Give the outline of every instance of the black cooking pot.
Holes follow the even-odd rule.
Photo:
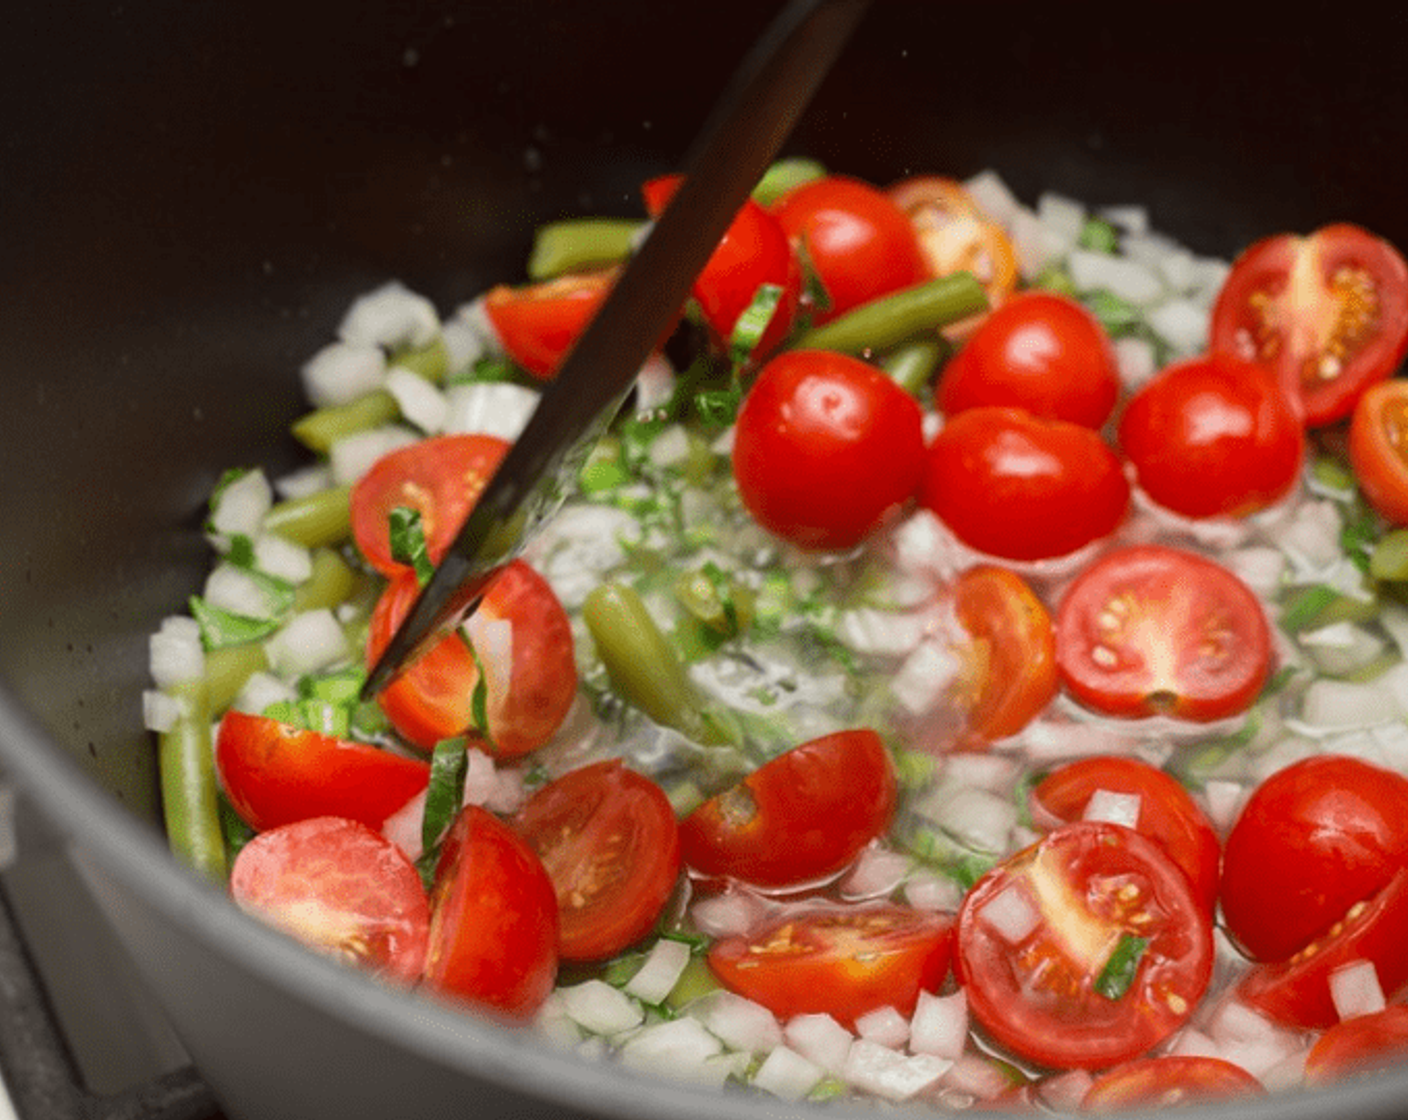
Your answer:
[[[61,2],[11,11],[0,44],[0,364],[0,761],[71,844],[87,880],[230,1115],[260,1120],[405,1116],[777,1117],[795,1111],[780,1104],[646,1081],[545,1048],[527,1035],[395,992],[307,953],[248,919],[168,857],[160,832],[152,742],[140,726],[148,634],[199,585],[208,559],[199,524],[205,497],[224,466],[260,463],[277,472],[297,461],[284,427],[299,408],[296,366],[325,341],[352,296],[395,276],[447,307],[521,271],[535,223],[583,212],[638,214],[637,183],[675,166],[723,83],[774,7],[751,0],[689,4],[363,0],[222,4],[169,0],[97,5]],[[1045,4],[1040,11],[879,0],[798,130],[790,148],[881,184],[915,171],[966,175],[991,165],[1030,203],[1046,187],[1095,203],[1145,202],[1158,225],[1201,251],[1228,254],[1258,235],[1352,219],[1408,247],[1408,219],[1396,170],[1408,145],[1408,106],[1401,66],[1406,19],[1346,20],[1341,12],[1167,12],[1182,23],[1156,28],[1128,10]],[[1227,1109],[1253,1117],[1388,1116],[1408,1112],[1408,1073]]]

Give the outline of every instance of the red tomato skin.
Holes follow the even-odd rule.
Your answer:
[[[497,285],[485,297],[485,311],[508,357],[539,381],[551,380],[564,357],[599,309],[609,292],[615,276],[613,270],[569,275],[522,287]]]
[[[753,517],[767,530],[808,550],[843,550],[857,545],[914,496],[924,464],[922,412],[914,399],[880,371],[855,358],[833,352],[793,350],[779,355],[764,366],[743,400],[734,434],[733,467],[741,497]]]
[[[1122,826],[1100,822],[1078,822],[1061,827],[989,872],[969,891],[958,913],[954,973],[968,995],[969,1011],[991,1039],[1024,1059],[1054,1068],[1101,1069],[1139,1057],[1183,1025],[1208,987],[1214,956],[1211,923],[1197,903],[1188,880],[1153,841]],[[1150,938],[1127,992],[1116,1000],[1100,994],[1093,987],[1098,970],[1070,960],[1050,923],[1071,923],[1063,908],[1079,901],[1092,921]],[[1006,889],[1022,889],[1042,920],[1014,947],[982,917],[983,908]],[[1035,874],[1049,881],[1062,876],[1068,887],[1055,893],[1062,900],[1052,911],[1043,908],[1029,883]],[[1135,902],[1152,920],[1132,927],[1120,914]],[[1142,892],[1132,903],[1121,899],[1117,891],[1132,883]]]
[[[1140,814],[1135,830],[1155,841],[1167,854],[1173,864],[1186,874],[1206,913],[1212,914],[1217,900],[1221,849],[1215,829],[1184,786],[1176,778],[1137,759],[1119,756],[1099,756],[1068,763],[1051,772],[1032,789],[1029,800],[1033,820],[1039,827],[1052,828],[1081,819],[1091,796],[1098,790],[1140,796]]]
[[[658,785],[614,759],[573,770],[536,791],[511,822],[539,856],[554,884],[560,920],[559,955],[563,960],[582,961],[600,960],[620,952],[650,932],[676,886],[681,866],[679,830],[671,803]]]
[[[231,709],[223,716],[216,738],[216,766],[224,792],[243,821],[258,832],[311,817],[346,817],[374,829],[428,786],[430,765],[369,745],[341,739]]]
[[[1056,612],[1057,660],[1066,690],[1083,705],[1106,714],[1126,718],[1166,715],[1197,722],[1210,722],[1243,711],[1253,702],[1270,675],[1273,659],[1269,624],[1254,593],[1229,570],[1198,554],[1162,546],[1127,546],[1105,554],[1078,576],[1067,590]],[[1109,610],[1111,602],[1122,605],[1116,613]]]
[[[1369,504],[1384,518],[1395,525],[1408,525],[1408,380],[1393,378],[1374,385],[1364,392],[1356,404],[1350,428],[1348,452],[1358,486]]]
[[[1286,960],[1340,920],[1351,906],[1379,892],[1408,860],[1408,778],[1350,757],[1325,754],[1298,762],[1271,775],[1253,792],[1230,831],[1224,848],[1221,902],[1226,929],[1245,952],[1257,961]]]
[[[232,898],[243,909],[283,929],[307,945],[407,985],[419,980],[427,953],[431,912],[417,870],[395,845],[365,825],[342,817],[324,816],[303,819],[260,832],[241,849],[231,869],[230,890]]]
[[[1401,992],[1408,978],[1408,868],[1400,868],[1380,892],[1350,908],[1326,934],[1287,959],[1256,965],[1236,986],[1237,997],[1269,1019],[1284,1026],[1301,1029],[1327,1029],[1339,1021],[1329,985],[1330,974],[1340,967],[1363,961],[1373,962],[1384,993],[1391,999]]]
[[[1029,561],[1065,556],[1112,533],[1126,517],[1131,492],[1121,462],[1099,434],[1086,427],[1064,421],[1039,418],[1022,409],[983,406],[967,409],[950,418],[929,446],[918,501],[940,518],[961,541],[977,551],[1002,559]]]
[[[389,577],[411,569],[393,560],[389,537],[389,515],[398,505],[419,510],[430,560],[438,564],[508,449],[507,441],[483,434],[454,434],[428,438],[390,452],[375,463],[352,488],[350,502],[352,533],[363,555],[376,570]]]
[[[1138,483],[1155,503],[1187,518],[1241,517],[1278,502],[1297,486],[1305,453],[1305,433],[1297,413],[1272,374],[1263,367],[1224,355],[1211,355],[1170,365],[1129,400],[1119,423],[1118,443],[1135,469]]]
[[[478,806],[465,806],[444,840],[431,893],[431,914],[424,981],[436,992],[521,1021],[530,1017],[552,991],[557,970],[558,914],[555,891],[546,870],[532,849],[508,826]]]
[[[1408,350],[1408,264],[1392,245],[1355,225],[1340,223],[1323,227],[1305,238],[1283,233],[1254,243],[1236,258],[1213,307],[1210,326],[1210,350],[1268,364],[1299,408],[1307,426],[1324,426],[1349,415],[1363,390],[1393,373]],[[1337,284],[1348,294],[1343,305],[1332,293]],[[1331,363],[1326,377],[1321,361],[1327,352]]]
[[[800,1014],[826,1013],[852,1031],[857,1017],[887,1005],[907,1016],[912,1014],[920,991],[937,991],[948,973],[951,959],[953,921],[952,916],[891,905],[801,908],[751,934],[722,938],[709,949],[707,961],[724,986],[765,1006],[783,1021]]]
[[[1304,1076],[1306,1087],[1322,1087],[1350,1078],[1381,1072],[1408,1060],[1408,1005],[1393,1004],[1380,1011],[1343,1020],[1327,1029],[1312,1045],[1306,1058]]]
[[[829,176],[800,185],[775,200],[770,208],[787,235],[824,285],[831,305],[813,316],[818,325],[893,291],[912,286],[929,278],[928,266],[906,213],[884,192],[855,178]]]
[[[889,754],[878,734],[866,728],[825,735],[802,744],[767,762],[736,786],[699,806],[682,823],[680,831],[684,862],[701,876],[730,877],[770,889],[805,884],[836,874],[852,863],[861,850],[888,827],[896,806],[897,784]]]
[[[1055,293],[1028,291],[1014,295],[986,317],[943,371],[937,390],[936,405],[949,417],[967,408],[986,406],[1023,408],[1037,416],[1062,420],[1098,430],[1111,415],[1119,393],[1120,381],[1113,346],[1099,321],[1077,301]]]
[[[1267,1094],[1264,1085],[1244,1068],[1224,1059],[1202,1056],[1167,1055],[1128,1062],[1104,1073],[1095,1079],[1081,1103],[1081,1112],[1111,1112],[1147,1108],[1181,1107]]]

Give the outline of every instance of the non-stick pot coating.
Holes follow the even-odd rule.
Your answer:
[[[140,727],[147,635],[199,585],[208,556],[200,535],[201,503],[229,464],[292,465],[297,452],[282,432],[299,407],[296,366],[326,340],[352,296],[395,276],[447,307],[521,271],[535,222],[581,212],[638,214],[637,183],[675,166],[723,82],[774,6],[730,0],[698,5],[519,0],[515,3],[142,3],[86,5],[69,2],[12,11],[0,43],[0,272],[4,282],[0,391],[0,735],[6,767],[26,781],[40,807],[76,839],[84,869],[231,1115],[257,1117],[443,1115],[454,1106],[492,1115],[780,1116],[784,1106],[634,1082],[613,1070],[574,1062],[515,1034],[385,990],[318,960],[247,920],[165,858],[157,827],[152,744]],[[1046,5],[1042,10],[879,0],[789,147],[881,184],[915,171],[966,175],[993,165],[1029,203],[1047,187],[1096,203],[1145,202],[1156,223],[1201,251],[1227,253],[1259,235],[1347,218],[1408,246],[1398,173],[1408,129],[1401,63],[1405,17],[1347,20],[1343,9],[1217,13]],[[1239,1109],[1249,1115],[1396,1115],[1408,1093],[1405,1076]]]

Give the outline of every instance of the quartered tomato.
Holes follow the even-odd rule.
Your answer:
[[[389,577],[411,569],[393,559],[389,535],[389,518],[393,508],[404,507],[418,510],[430,560],[438,563],[509,448],[507,441],[482,434],[452,434],[428,438],[394,450],[378,460],[353,487],[351,494],[351,525],[357,545],[370,565]]]
[[[571,622],[551,586],[523,560],[511,562],[494,581],[467,627],[475,652],[461,633],[451,634],[409,666],[378,694],[378,702],[399,733],[413,744],[429,749],[441,740],[469,732],[486,740],[488,750],[502,758],[517,757],[541,746],[558,730],[576,696],[577,678]],[[414,573],[408,571],[389,582],[373,612],[368,634],[367,666],[374,664],[416,599],[419,589]],[[475,692],[483,667],[487,729],[475,726]]]
[[[727,937],[716,942],[708,951],[708,965],[726,987],[768,1008],[780,1019],[811,1013],[827,1013],[850,1030],[863,1014],[889,1005],[905,1016],[912,1014],[920,991],[937,991],[949,971],[953,920],[949,915],[892,905],[828,906],[823,904],[795,909],[748,936]]]
[[[943,369],[936,400],[939,410],[950,416],[967,408],[982,406],[1018,407],[1037,415],[1099,429],[1110,416],[1121,387],[1113,346],[1100,322],[1077,301],[1058,294],[1032,290],[1016,295],[992,312],[979,324],[954,358]]]
[[[1233,573],[1200,554],[1151,544],[1119,548],[1103,555],[1081,573],[1066,591],[1056,616],[1057,662],[1066,688],[1079,702],[1099,712],[1124,717],[1166,716],[1206,722],[1235,714],[1250,706],[1269,676],[1272,663],[1271,636],[1264,613],[1254,593]]]
[[[930,270],[907,214],[884,192],[855,178],[829,176],[803,183],[784,194],[770,207],[802,258],[824,286],[830,305],[815,312],[814,321],[822,324],[859,305],[930,278]]]
[[[924,455],[921,411],[916,401],[883,372],[854,357],[828,351],[792,350],[765,364],[743,401],[734,432],[733,467],[742,500],[755,519],[768,530],[806,549],[839,550],[855,546],[910,500],[920,479]]]
[[[1380,1011],[1344,1020],[1325,1030],[1311,1047],[1305,1062],[1304,1080],[1307,1086],[1320,1087],[1350,1078],[1380,1072],[1408,1061],[1408,1006],[1394,1003]]]
[[[1348,450],[1355,477],[1363,496],[1379,514],[1395,525],[1408,525],[1408,380],[1394,378],[1375,385],[1363,393],[1355,407],[1351,423]]]
[[[1111,533],[1122,522],[1129,505],[1129,486],[1120,461],[1096,431],[1064,421],[1040,418],[1022,409],[975,406],[950,418],[929,446],[918,498],[965,544],[988,555],[1011,560],[1034,560],[1064,556]]]
[[[541,858],[556,891],[560,921],[559,954],[564,960],[598,960],[616,953],[648,934],[676,885],[680,867],[679,831],[671,803],[657,784],[613,759],[570,771],[536,791],[510,823]]]
[[[703,876],[730,876],[769,889],[809,883],[842,870],[852,862],[863,847],[887,829],[896,804],[897,784],[889,754],[879,736],[867,728],[824,735],[794,748],[764,764],[737,785],[697,807],[680,826],[684,863]]]
[[[224,792],[240,817],[257,832],[310,817],[333,816],[352,819],[375,829],[427,786],[430,772],[429,764],[369,745],[338,738],[232,709],[222,717],[216,739],[216,766]]]
[[[1214,354],[1170,365],[1131,397],[1120,419],[1118,442],[1135,469],[1139,486],[1160,506],[1186,517],[1244,516],[1281,500],[1298,484],[1305,451],[1305,432],[1293,405],[1269,370],[1227,355]]]
[[[1364,388],[1391,375],[1408,349],[1408,264],[1391,244],[1353,225],[1335,223],[1304,238],[1285,233],[1256,242],[1236,259],[1213,307],[1210,329],[1211,350],[1262,363],[1274,370],[1289,395],[1298,401],[1307,425],[1325,425],[1350,414]]]
[[[598,271],[565,275],[535,284],[518,287],[500,285],[490,290],[485,299],[485,310],[505,351],[514,362],[538,380],[551,380],[564,357],[603,303],[615,279],[615,271]]]
[[[1180,1107],[1223,1101],[1234,1098],[1265,1095],[1266,1089],[1259,1080],[1240,1066],[1226,1060],[1212,1057],[1167,1055],[1128,1062],[1102,1074],[1092,1084],[1081,1104],[1081,1111],[1102,1112]]]
[[[1224,852],[1222,907],[1227,930],[1251,958],[1268,961],[1285,960],[1342,920],[1350,908],[1376,894],[1408,860],[1408,778],[1349,756],[1323,755],[1297,762],[1272,774],[1252,793],[1228,836]]]
[[[1208,986],[1213,960],[1211,922],[1185,877],[1153,841],[1118,824],[1079,822],[1063,826],[985,875],[968,894],[958,914],[955,972],[967,995],[970,1012],[993,1039],[1023,1058],[1051,1067],[1100,1069],[1140,1056],[1182,1026]]]
[[[427,954],[430,909],[418,872],[398,847],[365,825],[345,818],[324,816],[304,819],[259,833],[243,847],[233,863],[229,891],[238,906],[282,929],[310,947],[408,985],[419,979]]]
[[[1050,772],[1030,791],[1029,802],[1033,821],[1038,827],[1052,828],[1084,818],[1096,792],[1138,797],[1138,818],[1129,825],[1157,843],[1177,867],[1187,875],[1206,913],[1211,913],[1217,901],[1220,847],[1212,824],[1183,785],[1167,773],[1137,759],[1121,756],[1099,756],[1070,762]]]
[[[1054,632],[1049,613],[1027,583],[1019,576],[1005,568],[985,564],[966,570],[956,581],[953,592],[954,613],[972,641],[965,655],[974,663],[974,670],[966,676],[974,692],[967,710],[967,731],[981,740],[993,740],[1016,734],[1053,699],[1060,685],[1056,669]]]
[[[493,815],[475,805],[464,807],[444,840],[431,892],[431,918],[424,980],[435,991],[520,1020],[531,1016],[552,990],[557,970],[558,910],[554,886],[540,860],[523,839]]]
[[[753,353],[756,358],[766,356],[787,336],[796,317],[803,283],[801,266],[785,232],[775,216],[749,198],[744,203],[691,289],[710,329],[722,344],[728,345],[740,315],[749,307],[763,284],[781,288],[780,299],[769,323]],[[650,215],[658,217],[678,188],[683,176],[672,175],[650,180],[642,188]]]

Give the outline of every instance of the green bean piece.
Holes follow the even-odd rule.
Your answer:
[[[449,372],[450,355],[442,337],[437,335],[431,342],[421,347],[403,346],[391,353],[388,358],[388,365],[405,368],[423,377],[434,384],[443,384]]]
[[[965,271],[937,278],[894,292],[853,309],[835,320],[807,331],[793,343],[792,349],[823,349],[858,355],[868,351],[882,352],[989,307],[986,294],[972,274]]]
[[[752,198],[761,205],[767,206],[789,191],[802,184],[825,176],[826,170],[823,164],[813,159],[798,157],[790,157],[775,161],[766,171],[762,179],[752,192]]]
[[[1374,578],[1397,581],[1408,580],[1408,529],[1399,528],[1389,531],[1376,542],[1371,553],[1369,571]]]
[[[699,702],[676,650],[654,620],[638,593],[628,585],[608,582],[593,589],[583,604],[583,617],[612,682],[624,698],[660,724],[675,728],[700,743],[714,740],[701,716]]]
[[[351,532],[350,507],[350,486],[339,486],[276,503],[265,516],[262,528],[267,532],[274,533],[309,548],[333,545],[345,540]]]
[[[917,340],[903,345],[892,351],[880,362],[881,366],[897,384],[916,397],[923,395],[937,371],[952,349],[942,339],[942,335],[931,339]]]
[[[399,407],[394,397],[387,391],[379,389],[365,394],[345,404],[323,407],[306,414],[294,422],[291,429],[293,436],[313,452],[326,454],[337,440],[390,422],[400,415]]]
[[[624,260],[633,251],[635,239],[645,223],[634,219],[582,218],[564,220],[545,224],[535,229],[534,242],[527,265],[527,275],[535,282],[573,272],[601,268]]]
[[[169,693],[183,703],[183,710],[169,729],[159,735],[159,761],[160,783],[166,830],[173,853],[186,864],[217,883],[225,883],[228,872],[224,835],[221,822],[211,737],[210,703],[204,677],[172,687]]]
[[[708,966],[705,957],[698,955],[691,955],[675,986],[666,998],[665,1004],[672,1009],[679,1009],[720,987],[720,983]]]
[[[292,607],[297,612],[336,607],[352,596],[358,585],[359,575],[346,562],[336,550],[324,546],[311,551],[312,571],[308,579],[297,586]]]
[[[207,652],[205,678],[210,713],[220,713],[229,708],[250,677],[256,672],[266,670],[269,664],[262,642],[255,641],[240,645],[228,646]]]

